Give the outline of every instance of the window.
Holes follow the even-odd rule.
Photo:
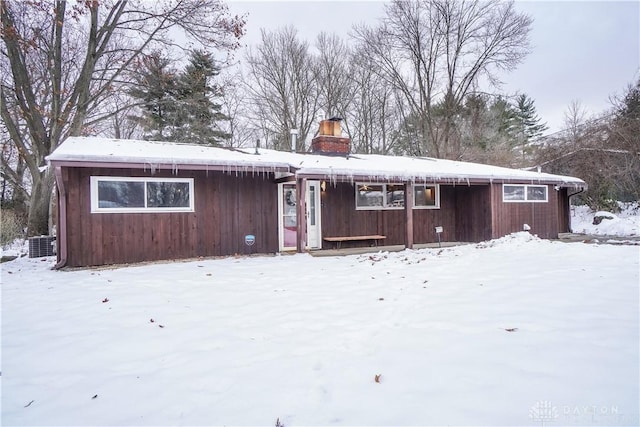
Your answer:
[[[404,184],[382,184],[356,183],[356,210],[365,210],[403,209],[405,202],[405,188]],[[439,185],[414,185],[414,208],[425,209],[435,209],[439,208]]]
[[[503,202],[548,202],[548,187],[544,185],[519,185],[503,184]]]
[[[107,177],[91,176],[91,212],[194,212],[193,178],[150,178],[128,177]]]
[[[440,202],[439,185],[413,185],[414,193],[414,207],[424,209],[440,209]]]
[[[367,209],[365,210],[381,209],[385,209],[385,185],[363,184],[356,184],[356,209]]]

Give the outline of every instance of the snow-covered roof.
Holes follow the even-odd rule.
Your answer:
[[[100,163],[121,164],[142,164],[152,168],[169,165],[185,169],[191,166],[202,166],[221,167],[236,171],[259,170],[269,169],[278,170],[289,170],[290,164],[277,158],[267,159],[235,150],[214,147],[167,142],[117,139],[94,137],[70,137],[65,140],[54,152],[47,157],[48,162]]]
[[[389,180],[464,183],[483,181],[534,183],[551,183],[564,186],[587,187],[583,180],[572,177],[472,163],[422,157],[388,156],[364,154],[351,154],[347,157],[285,152],[260,148],[257,155],[256,148],[230,149],[165,142],[111,139],[94,137],[71,137],[66,140],[47,158],[51,163],[98,164],[102,163],[147,165],[151,168],[169,165],[176,169],[196,166],[216,168],[236,172],[258,170],[289,171],[299,176],[312,176],[334,181],[351,180]]]

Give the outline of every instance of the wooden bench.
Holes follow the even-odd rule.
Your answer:
[[[362,236],[346,236],[328,237],[324,237],[323,240],[335,243],[335,248],[340,250],[341,243],[348,241],[363,241],[372,240],[377,247],[378,241],[386,239],[386,236],[382,235],[364,235]]]

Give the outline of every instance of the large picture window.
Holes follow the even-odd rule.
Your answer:
[[[405,202],[405,188],[404,184],[385,184],[363,183],[356,183],[356,210],[370,210],[403,209]],[[440,207],[439,190],[439,185],[413,185],[414,197],[414,208],[419,209],[436,209]]]
[[[503,202],[548,202],[548,187],[545,185],[523,185],[503,184]]]
[[[194,212],[193,178],[151,178],[129,177],[111,177],[91,176],[91,212]]]

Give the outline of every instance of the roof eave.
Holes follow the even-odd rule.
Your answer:
[[[290,166],[285,164],[271,165],[263,165],[243,164],[239,163],[233,164],[199,163],[163,162],[130,162],[114,161],[110,162],[100,161],[74,160],[67,160],[47,159],[52,166],[57,167],[94,168],[133,169],[152,170],[201,170],[212,171],[235,172],[256,172],[260,173],[273,172],[290,172]]]
[[[549,185],[555,185],[561,188],[587,188],[587,184],[583,181],[577,179],[569,181],[561,179],[553,179],[549,177],[510,177],[488,176],[484,177],[478,176],[433,175],[433,176],[423,175],[394,175],[392,172],[385,176],[362,173],[357,173],[350,174],[331,172],[323,173],[318,171],[308,172],[301,170],[296,170],[296,176],[300,178],[304,178],[312,180],[328,180],[334,182],[352,182],[356,181],[379,182],[423,182],[430,183],[472,185],[498,183],[531,183]]]

